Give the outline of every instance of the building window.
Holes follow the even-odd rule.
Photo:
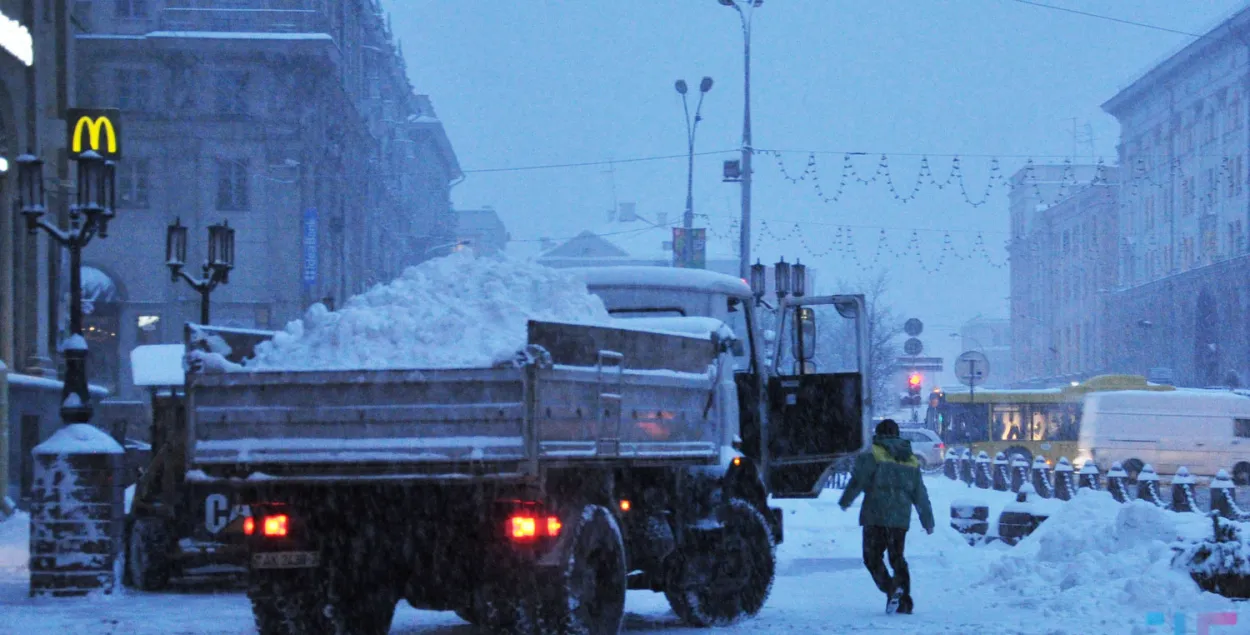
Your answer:
[[[1229,103],[1227,111],[1228,119],[1226,130],[1240,130],[1242,126],[1241,102],[1239,93],[1234,93]]]
[[[142,18],[147,17],[148,13],[147,0],[115,0],[116,17],[123,18]]]
[[[121,208],[130,208],[145,209],[149,207],[149,187],[150,181],[149,160],[145,158],[131,158],[117,162],[117,194]]]
[[[233,115],[242,115],[247,114],[247,90],[249,79],[249,73],[242,71],[220,71],[216,78],[217,82],[216,89],[216,111],[222,114]]]
[[[1183,215],[1191,215],[1194,211],[1194,199],[1196,195],[1195,188],[1195,180],[1192,175],[1183,179],[1181,196],[1182,198],[1182,211]]]
[[[216,160],[218,180],[216,209],[226,211],[247,211],[249,202],[248,191],[249,161],[245,159],[220,159]]]
[[[143,112],[148,110],[148,97],[151,92],[151,76],[150,71],[143,69],[116,69],[115,74],[115,84],[117,91],[117,103],[119,108],[124,111]]]

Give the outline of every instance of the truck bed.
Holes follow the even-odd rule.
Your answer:
[[[586,462],[714,462],[719,456],[720,425],[719,399],[713,399],[715,347],[711,339],[606,328],[534,322],[530,324],[529,345],[542,347],[537,361],[505,367],[464,369],[237,372],[188,376],[188,466],[206,476],[303,481],[350,478],[401,479],[521,478],[538,474],[541,466]]]

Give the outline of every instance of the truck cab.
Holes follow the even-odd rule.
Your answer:
[[[810,497],[818,495],[824,475],[838,457],[860,451],[870,437],[869,407],[865,308],[862,296],[778,297],[775,307],[764,300],[761,290],[753,290],[745,280],[712,271],[663,267],[625,266],[572,269],[615,318],[630,320],[647,328],[703,335],[718,331],[723,350],[717,376],[721,378],[724,412],[732,412],[735,425],[726,425],[722,447],[738,450],[759,464],[767,490],[777,497]]]

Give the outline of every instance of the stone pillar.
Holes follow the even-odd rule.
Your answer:
[[[1008,491],[1011,478],[1010,478],[1008,461],[1003,453],[999,452],[995,457],[992,464],[993,475],[992,486],[995,491]]]
[[[1077,489],[1074,480],[1074,469],[1067,457],[1060,457],[1054,469],[1054,474],[1055,496],[1059,499],[1065,501],[1071,500]]]
[[[951,480],[958,480],[959,476],[958,463],[958,452],[953,448],[949,448],[944,457],[944,475]]]
[[[1022,486],[1029,483],[1028,477],[1030,465],[1021,455],[1015,454],[1011,460],[1011,491],[1017,493],[1021,491]]]
[[[1101,480],[1097,465],[1091,460],[1087,460],[1083,465],[1079,474],[1079,489],[1089,489],[1097,491],[1101,489]]]
[[[964,449],[959,456],[958,464],[959,480],[971,486],[974,479],[973,472],[973,460],[969,449]]]
[[[1159,487],[1159,476],[1151,464],[1145,464],[1138,476],[1138,481],[1137,498],[1160,507],[1168,507],[1161,499]]]
[[[982,489],[990,489],[993,479],[991,469],[991,462],[989,456],[985,451],[980,451],[976,459],[975,470],[975,487]]]
[[[1127,487],[1128,479],[1128,475],[1119,462],[1114,462],[1107,476],[1107,486],[1108,490],[1117,502],[1124,503],[1129,500]]]
[[[112,593],[118,583],[123,564],[123,494],[124,451],[110,436],[91,425],[79,423],[66,426],[33,450],[35,463],[30,515],[30,596],[76,596],[95,592]]]
[[[1196,484],[1196,478],[1191,475],[1186,466],[1180,466],[1171,482],[1172,490],[1172,510],[1179,512],[1200,512],[1193,491]]]
[[[1246,518],[1245,512],[1238,507],[1235,498],[1235,485],[1226,470],[1220,469],[1210,485],[1210,510],[1227,519],[1240,521]]]
[[[1044,456],[1038,455],[1034,459],[1031,469],[1030,478],[1031,482],[1039,497],[1046,499],[1053,498],[1053,486],[1051,482],[1050,467]]]

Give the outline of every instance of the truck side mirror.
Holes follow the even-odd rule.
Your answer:
[[[814,359],[816,348],[816,322],[815,311],[809,307],[797,307],[796,312],[796,319],[799,327],[796,329],[797,337],[792,338],[792,355],[796,360],[800,359],[805,362],[809,362]]]

